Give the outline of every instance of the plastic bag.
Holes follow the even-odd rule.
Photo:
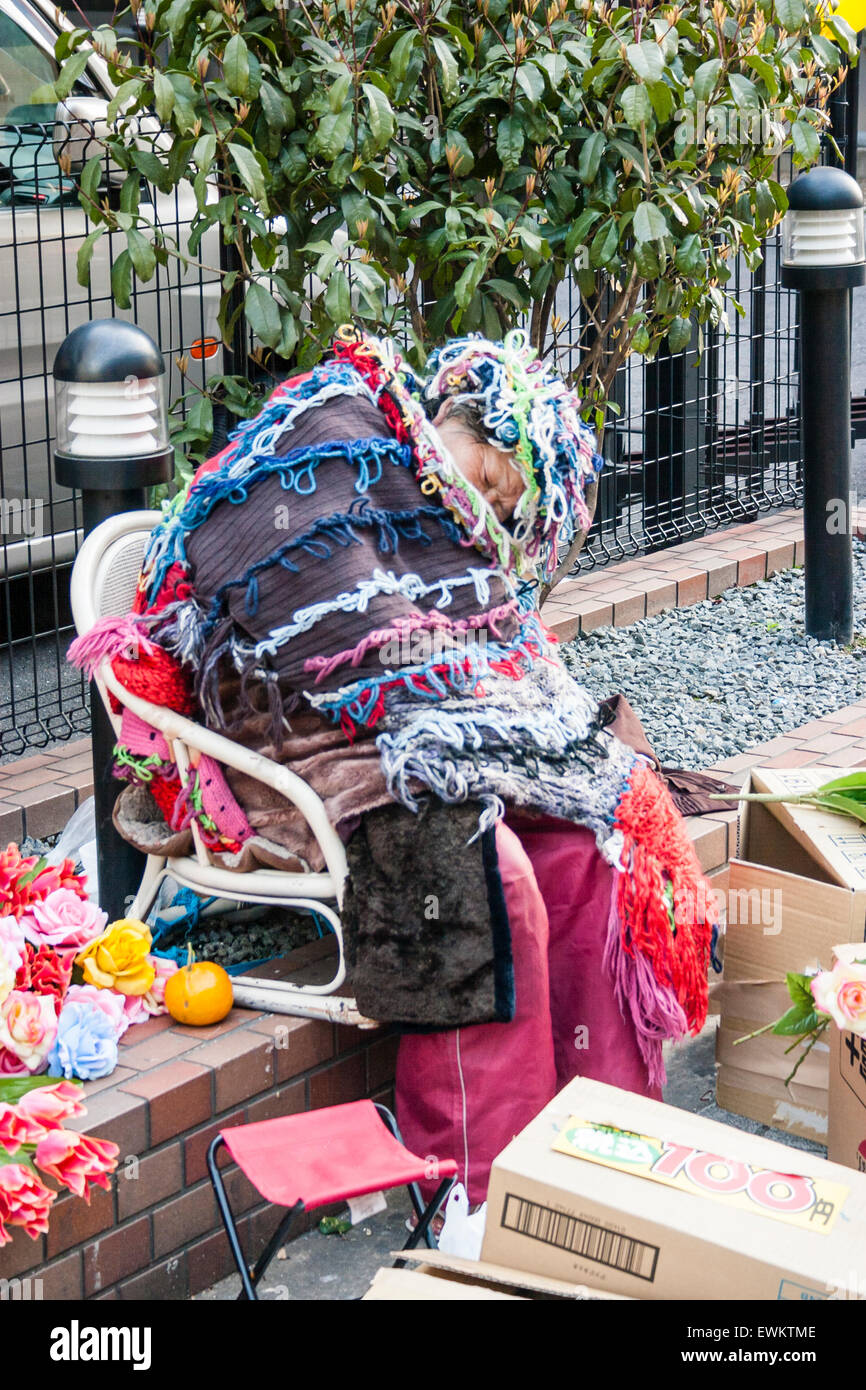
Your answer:
[[[468,1197],[465,1187],[460,1183],[455,1183],[444,1206],[444,1222],[437,1246],[442,1252],[456,1255],[473,1260],[479,1260],[485,1227],[487,1206],[486,1202],[474,1213],[470,1215]]]
[[[98,885],[95,806],[94,796],[90,796],[78,807],[67,823],[55,847],[45,856],[48,865],[59,865],[64,858],[81,863],[86,879],[88,900],[99,903]]]

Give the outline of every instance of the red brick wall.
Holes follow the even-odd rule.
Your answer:
[[[119,1066],[111,1078],[86,1085],[87,1115],[72,1125],[119,1144],[120,1158],[110,1193],[96,1189],[89,1204],[65,1194],[53,1205],[48,1236],[33,1242],[19,1228],[0,1252],[0,1278],[26,1277],[42,1281],[31,1292],[46,1299],[184,1299],[205,1289],[234,1269],[204,1164],[208,1144],[222,1126],[260,1120],[369,1096],[392,1105],[397,1036],[385,1029],[367,1030],[235,1009],[222,1024],[208,1028],[184,1028],[165,1016],[131,1029],[121,1045]],[[238,1226],[245,1252],[258,1253],[281,1212],[265,1203],[233,1164],[227,1186],[234,1209],[243,1213]]]

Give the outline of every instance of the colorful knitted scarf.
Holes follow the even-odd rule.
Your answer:
[[[714,925],[697,906],[712,903],[686,831],[662,782],[638,755],[607,733],[596,702],[566,673],[534,604],[535,580],[554,566],[558,546],[588,521],[583,492],[600,464],[572,393],[536,360],[519,334],[499,344],[464,338],[433,355],[429,382],[420,384],[391,346],[346,328],[339,333],[331,360],[279,386],[258,416],[236,430],[229,444],[168,507],[147,548],[134,613],[124,620],[105,620],[74,644],[69,656],[91,671],[106,655],[129,688],[173,709],[197,708],[212,727],[222,728],[218,676],[227,669],[270,694],[277,724],[289,728],[299,698],[342,728],[348,738],[374,736],[391,796],[413,811],[424,792],[449,803],[481,802],[480,832],[501,816],[506,804],[543,812],[592,828],[601,852],[619,873],[616,910],[609,927],[607,962],[623,1008],[631,1013],[654,1084],[662,1078],[661,1042],[703,1026]],[[183,782],[163,742],[125,717],[118,753],[119,774],[146,782],[174,830],[192,821],[215,854],[237,846],[252,832],[216,764],[201,765]],[[526,485],[511,526],[505,526],[461,473],[427,417],[445,395],[477,403],[491,441],[511,453]],[[297,523],[255,538],[257,558],[234,572],[229,555],[217,578],[206,582],[205,539],[211,517],[262,516],[275,497],[288,498]],[[362,438],[333,438],[295,447],[317,410],[354,399],[381,424]],[[432,656],[417,656],[412,643],[420,640],[439,643]],[[281,619],[262,628],[258,614],[278,611]]]

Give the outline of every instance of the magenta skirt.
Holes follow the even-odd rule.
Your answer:
[[[660,1089],[651,1086],[631,1020],[621,1013],[602,960],[614,901],[614,871],[600,856],[591,831],[551,817],[529,818],[512,815],[496,828],[499,863],[511,929],[516,991],[516,1016],[510,1024],[487,1024],[439,1033],[403,1035],[399,1047],[396,1078],[397,1119],[408,1148],[430,1160],[433,1175],[437,1157],[455,1159],[472,1205],[485,1200],[492,1160],[570,1079],[582,1075],[660,1100]]]

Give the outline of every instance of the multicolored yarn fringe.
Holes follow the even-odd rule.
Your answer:
[[[340,329],[333,350],[340,361],[351,361],[386,405],[388,417],[399,439],[411,441],[417,462],[417,475],[431,492],[440,490],[442,501],[468,531],[477,547],[508,569],[523,574],[535,572],[548,579],[556,568],[557,556],[578,529],[588,529],[591,519],[585,500],[585,488],[605,466],[589,427],[581,420],[579,396],[538,359],[523,330],[514,330],[499,344],[475,336],[454,340],[433,353],[428,364],[431,375],[422,391],[391,345],[363,335],[349,325]],[[509,528],[499,521],[481,494],[463,477],[428,418],[446,398],[476,405],[491,443],[511,455],[524,481],[524,491]]]
[[[483,805],[479,834],[512,806],[545,812],[591,828],[618,877],[605,957],[622,1009],[631,1013],[653,1081],[661,1077],[661,1040],[701,1029],[705,1016],[713,926],[696,909],[709,902],[689,838],[663,784],[632,750],[605,731],[596,702],[566,672],[534,605],[535,581],[555,568],[558,549],[589,522],[584,491],[602,465],[574,394],[538,360],[519,332],[498,343],[465,337],[432,355],[430,381],[420,384],[391,345],[345,327],[338,335],[331,360],[279,386],[256,419],[243,422],[223,451],[199,470],[189,488],[169,505],[147,548],[134,612],[125,619],[105,620],[73,645],[70,657],[91,671],[106,657],[126,687],[159,705],[189,713],[196,705],[211,727],[225,728],[219,693],[221,672],[238,672],[242,697],[249,685],[264,689],[277,731],[300,699],[339,725],[348,739],[374,728],[383,771],[392,797],[417,811],[419,786],[448,803],[476,800]],[[354,498],[310,521],[242,572],[223,581],[205,604],[192,591],[186,541],[220,503],[243,504],[262,481],[276,476],[285,492],[329,495],[320,470],[329,459],[352,469]],[[182,780],[166,743],[125,716],[117,751],[118,773],[147,785],[173,831],[196,822],[208,847],[234,853],[253,832],[217,764],[205,758]],[[509,527],[461,474],[428,417],[447,398],[477,407],[491,443],[512,455],[526,486]],[[255,637],[233,618],[239,594],[250,620],[259,612],[264,575],[307,576],[309,565],[358,548],[358,568],[369,563],[372,538],[376,554],[394,559],[353,576],[343,593],[315,584],[316,602],[288,606],[281,625]],[[342,440],[279,453],[276,448],[304,413],[342,397],[357,397],[381,411],[384,437]],[[440,576],[400,569],[400,547],[429,548],[443,536],[477,555],[462,571]],[[284,691],[274,664],[300,635],[322,630],[322,648],[298,663],[298,688]],[[409,508],[380,505],[387,466],[413,470],[420,496]],[[328,643],[328,617],[369,613],[369,629],[348,643]],[[416,613],[376,622],[376,598],[395,595],[409,601]],[[422,634],[443,640],[431,658],[412,660],[412,642]],[[477,644],[466,640],[481,629],[494,638]]]

